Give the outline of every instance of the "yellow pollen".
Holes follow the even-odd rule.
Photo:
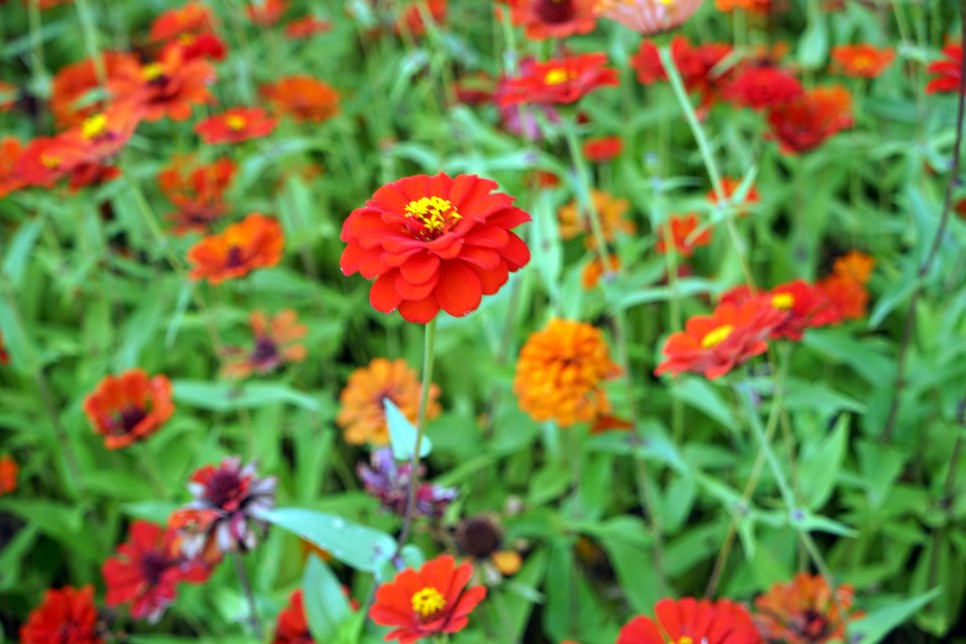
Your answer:
[[[702,348],[713,348],[728,338],[732,332],[734,328],[732,325],[724,325],[712,330],[703,337],[700,344]]]
[[[185,33],[178,37],[179,43],[183,46],[189,46],[196,41],[196,37],[192,34]]]
[[[691,637],[687,636],[682,636],[677,642],[676,644],[693,644],[693,641]]]
[[[238,132],[242,130],[246,127],[247,123],[246,119],[242,115],[233,114],[226,117],[225,121],[228,128],[234,132]]]
[[[59,167],[61,162],[60,158],[56,156],[47,154],[45,153],[41,153],[39,159],[43,166],[49,169],[55,169]]]
[[[790,293],[785,292],[783,293],[778,293],[772,297],[771,303],[774,308],[782,310],[790,310],[793,306],[795,302],[794,296]]]
[[[163,75],[165,70],[162,64],[158,63],[152,63],[142,68],[142,75],[143,79],[149,82],[157,79]]]
[[[88,118],[82,123],[81,130],[82,137],[87,140],[92,140],[101,136],[106,131],[107,125],[107,119],[104,113],[100,113]]]
[[[436,588],[430,587],[424,587],[412,596],[411,601],[413,610],[423,618],[429,618],[441,612],[446,607],[446,601],[444,597]]]
[[[431,197],[425,197],[409,202],[405,208],[408,217],[413,217],[418,219],[423,223],[423,227],[430,233],[442,233],[446,228],[447,224],[460,220],[462,217],[448,200],[435,196]]]
[[[577,75],[575,71],[569,71],[562,67],[558,67],[550,70],[545,74],[544,79],[545,84],[550,85],[558,85],[570,80],[576,79]]]

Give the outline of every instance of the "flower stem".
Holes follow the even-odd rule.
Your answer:
[[[577,194],[581,212],[586,213],[600,260],[602,264],[605,279],[615,273],[613,266],[608,257],[607,245],[602,226],[599,213],[594,202],[591,191],[591,183],[588,169],[580,149],[576,131],[576,123],[573,118],[565,117],[562,121],[562,128],[577,176]]]
[[[256,601],[247,572],[244,567],[240,553],[232,551],[231,554],[240,583],[246,596],[247,601],[249,605],[250,619],[250,623],[259,641],[264,639],[263,633],[258,615]]]

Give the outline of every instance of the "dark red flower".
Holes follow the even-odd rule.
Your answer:
[[[507,80],[503,94],[498,98],[501,108],[525,103],[546,104],[568,104],[573,103],[594,90],[606,86],[617,86],[619,82],[616,70],[606,67],[607,57],[602,53],[590,53],[533,64],[522,76]]]
[[[225,113],[213,116],[203,120],[195,126],[195,131],[207,144],[228,143],[237,143],[256,138],[264,137],[273,132],[277,124],[277,120],[267,115],[262,108],[239,108],[230,108]]]
[[[723,97],[739,107],[749,107],[756,110],[775,108],[789,103],[801,97],[804,92],[802,85],[790,72],[773,65],[749,65],[740,70],[734,80],[725,87],[722,93]]]
[[[930,64],[927,68],[927,72],[936,76],[926,84],[926,93],[955,93],[960,91],[963,71],[963,45],[949,44],[942,50],[943,58]]]
[[[688,91],[701,93],[705,104],[709,103],[715,88],[720,85],[722,78],[715,69],[732,51],[731,45],[720,43],[708,43],[693,47],[687,37],[675,36],[671,44],[671,55]],[[645,85],[649,85],[657,81],[667,81],[667,75],[660,58],[657,47],[649,40],[642,40],[638,53],[631,58],[631,65],[636,70],[638,81]]]
[[[812,150],[834,134],[851,126],[853,122],[851,111],[851,96],[846,88],[839,86],[814,88],[794,101],[771,110],[768,114],[768,121],[771,128],[769,136],[778,140],[781,151],[787,154],[797,154]]]
[[[97,619],[97,611],[93,598],[94,590],[92,586],[88,585],[78,589],[68,587],[47,590],[42,604],[33,610],[20,630],[21,644],[101,644],[105,642],[98,632]]]
[[[418,174],[382,186],[364,206],[353,211],[344,223],[341,238],[347,245],[339,263],[346,276],[358,272],[367,279],[375,279],[370,292],[370,303],[379,311],[390,313],[398,308],[403,318],[411,322],[428,323],[442,309],[454,316],[463,316],[478,308],[483,295],[494,295],[508,279],[508,274],[527,264],[531,256],[526,245],[511,229],[530,220],[530,215],[513,206],[513,198],[498,192],[496,182],[471,175],[460,175],[454,178],[441,173],[433,177]]]
[[[655,606],[656,619],[642,616],[635,618],[621,629],[616,644],[665,644],[669,641],[678,644],[764,644],[762,639],[745,607],[728,600],[712,601],[683,598],[679,600],[661,599]]]
[[[118,449],[146,439],[155,433],[173,415],[172,388],[169,379],[162,375],[151,378],[142,369],[133,369],[116,376],[107,376],[99,384],[96,390],[85,398],[83,407],[96,432],[105,436],[105,448]]]
[[[511,18],[514,25],[524,27],[526,38],[533,40],[559,39],[574,35],[590,33],[596,28],[596,16],[594,12],[595,0],[517,0],[511,3]]]
[[[313,639],[309,629],[305,612],[302,590],[297,588],[290,596],[288,606],[279,613],[276,629],[273,637],[272,644],[314,644],[315,640]]]
[[[236,170],[234,163],[228,158],[219,159],[208,165],[199,165],[194,157],[176,157],[170,166],[159,173],[157,180],[162,193],[178,210],[167,215],[167,219],[175,224],[173,231],[175,235],[183,235],[189,232],[207,233],[215,222],[228,212],[228,206],[225,200],[225,193],[229,186]]]
[[[770,641],[782,641],[788,644],[823,644],[834,639],[839,641],[844,635],[846,621],[858,618],[862,614],[847,614],[853,604],[853,588],[848,585],[837,586],[834,593],[823,576],[800,573],[789,583],[775,583],[767,593],[755,599],[756,613],[754,617],[762,634]]]

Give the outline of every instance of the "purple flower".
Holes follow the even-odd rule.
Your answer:
[[[372,468],[360,463],[357,469],[358,474],[364,485],[366,492],[378,499],[386,509],[400,515],[405,515],[410,481],[411,466],[409,463],[397,464],[393,458],[391,448],[386,447],[373,451],[370,458]],[[458,491],[454,488],[447,488],[423,481],[417,488],[415,514],[430,517],[441,517],[450,502],[456,498]],[[420,467],[420,475],[424,474],[424,468]]]

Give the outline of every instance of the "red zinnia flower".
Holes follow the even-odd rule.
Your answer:
[[[83,157],[81,162],[100,165],[114,160],[125,147],[142,119],[142,112],[139,106],[129,103],[119,102],[111,105],[103,112],[95,114],[87,118],[78,126],[61,135],[64,139],[82,150]]]
[[[926,93],[953,93],[958,92],[961,84],[963,71],[963,45],[949,44],[942,51],[944,58],[930,64],[926,71],[937,76],[930,80],[926,86]]]
[[[246,12],[250,21],[259,26],[268,27],[275,25],[282,17],[289,7],[289,0],[255,0],[247,5]]]
[[[878,49],[868,44],[834,46],[831,50],[831,57],[837,64],[838,69],[848,76],[864,78],[875,78],[882,74],[895,58],[895,51],[890,48]]]
[[[783,641],[789,644],[822,644],[831,640],[843,638],[846,622],[862,615],[858,614],[844,615],[853,604],[853,588],[847,584],[838,586],[833,593],[824,577],[800,572],[790,583],[775,583],[767,593],[758,597],[755,601],[756,614],[754,618],[763,636],[770,641]]]
[[[731,371],[734,367],[767,350],[766,339],[774,329],[782,324],[787,316],[786,312],[772,306],[769,299],[764,297],[754,297],[738,305],[726,302],[719,305],[710,316],[694,316],[686,322],[684,331],[671,334],[662,350],[666,358],[655,370],[655,376],[669,371],[676,375],[684,372],[703,373],[707,379],[716,379]]]
[[[411,644],[434,634],[459,632],[468,625],[468,616],[487,594],[486,586],[466,588],[474,569],[467,563],[456,566],[454,557],[443,555],[425,563],[418,572],[409,568],[397,574],[392,582],[382,584],[376,591],[375,602],[369,612],[370,618],[378,625],[396,627],[386,635],[386,641],[398,640],[402,644]]]
[[[167,607],[176,598],[176,584],[182,581],[200,583],[208,579],[209,569],[198,561],[188,560],[174,548],[175,533],[145,521],[138,520],[131,523],[128,542],[118,546],[115,557],[109,559],[102,565],[102,573],[107,587],[106,604],[112,607],[132,602],[131,615],[134,619],[144,619],[151,623],[157,622]]]
[[[58,127],[68,127],[79,125],[87,118],[106,108],[105,100],[90,101],[88,95],[101,88],[94,59],[89,58],[66,66],[58,71],[52,81],[50,106]],[[105,51],[100,55],[108,81],[118,74],[120,70],[138,65],[133,55],[125,52]]]
[[[531,220],[529,215],[513,205],[513,197],[492,191],[497,188],[496,182],[471,175],[460,175],[454,178],[441,173],[433,177],[418,174],[382,186],[363,207],[355,209],[344,222],[341,238],[347,245],[339,262],[343,273],[349,275],[358,272],[367,279],[375,279],[370,292],[370,303],[379,311],[390,313],[398,308],[403,318],[411,322],[428,323],[442,309],[453,316],[463,316],[478,308],[482,295],[494,295],[508,279],[508,273],[525,266],[531,257],[527,245],[509,229]]]
[[[17,160],[14,173],[25,185],[49,188],[79,167],[85,156],[85,150],[75,141],[68,140],[63,135],[55,137],[38,137],[29,142]]]
[[[23,188],[26,184],[22,177],[17,171],[17,166],[23,151],[23,146],[17,138],[10,136],[0,137],[0,199]],[[0,357],[4,355],[0,347]]]
[[[514,25],[524,27],[526,38],[533,40],[560,39],[573,35],[591,33],[596,25],[596,16],[593,11],[596,0],[517,0],[511,4],[511,18]]]
[[[250,317],[250,324],[255,337],[254,348],[246,354],[239,355],[240,349],[233,350],[235,357],[225,364],[222,373],[227,376],[241,378],[248,376],[254,371],[260,374],[270,373],[286,362],[297,362],[305,359],[306,353],[305,346],[296,342],[305,337],[308,331],[306,326],[298,323],[296,312],[291,309],[286,309],[270,319],[261,311],[254,311]]]
[[[177,39],[169,42],[162,48],[160,58],[164,58],[174,55],[180,55],[183,61],[191,61],[197,59],[207,58],[217,61],[223,60],[228,49],[225,44],[215,33],[202,33],[197,35],[193,34],[184,34]],[[178,54],[172,54],[171,50],[177,50]]]
[[[787,154],[795,154],[809,151],[820,145],[823,141],[841,130],[851,127],[853,122],[851,112],[851,96],[846,88],[839,86],[814,88],[794,101],[771,110],[767,116],[771,129],[770,136],[778,140],[781,151]]]
[[[5,455],[0,458],[0,496],[11,493],[17,489],[17,478],[19,471],[19,465],[9,456]]]
[[[695,13],[704,0],[598,0],[595,7],[597,14],[616,21],[633,30],[646,35],[653,35],[669,31],[681,25]]]
[[[818,282],[816,286],[828,300],[835,315],[834,322],[860,318],[865,315],[869,297],[868,292],[864,284],[847,275],[833,274]]]
[[[162,374],[151,378],[142,369],[132,369],[118,376],[107,376],[101,381],[96,390],[85,398],[83,407],[96,432],[105,436],[105,448],[118,449],[147,438],[156,432],[173,414],[174,406],[171,400],[172,390],[170,381]]]
[[[195,126],[195,131],[207,144],[228,143],[238,143],[251,139],[263,137],[273,132],[277,124],[276,119],[268,116],[262,108],[232,108],[222,114],[213,116],[203,120]]]
[[[56,642],[62,642],[72,644],[102,644],[104,641],[98,631],[97,622],[98,617],[93,598],[94,590],[92,586],[88,585],[78,589],[68,587],[47,590],[42,604],[31,612],[26,622],[20,629],[21,644],[50,644]]]
[[[297,588],[290,596],[288,606],[279,613],[276,629],[273,637],[272,644],[314,644],[315,641],[310,633],[305,612],[302,590]]]
[[[175,224],[173,231],[175,235],[183,235],[189,232],[208,233],[211,225],[229,211],[223,195],[232,181],[236,168],[230,159],[222,158],[209,165],[198,165],[196,160],[191,157],[174,158],[171,166],[160,172],[157,178],[161,191],[170,202],[177,207],[178,211],[168,215],[167,219]]]
[[[622,628],[616,644],[665,644],[668,640],[680,644],[762,644],[763,640],[746,609],[742,606],[728,600],[712,601],[683,598],[679,600],[661,599],[655,606],[656,620],[642,616],[635,618]]]
[[[723,91],[723,97],[740,107],[750,107],[756,110],[778,107],[801,97],[804,91],[800,83],[790,72],[772,65],[751,65],[743,68],[736,77]]]
[[[298,122],[322,122],[331,118],[339,113],[339,93],[326,83],[306,75],[297,75],[284,78],[273,84],[262,86],[261,91],[277,115],[290,116]]]
[[[191,117],[195,105],[212,101],[209,85],[214,82],[216,75],[213,67],[203,59],[185,60],[181,49],[170,49],[162,53],[162,59],[142,67],[137,64],[127,65],[120,69],[114,78],[109,80],[109,88],[122,100],[135,102],[143,107],[145,120],[153,122],[166,117],[176,121],[183,121]]]
[[[670,227],[670,240],[674,249],[684,257],[691,257],[696,247],[709,245],[711,240],[711,228],[691,237],[700,224],[698,216],[694,213],[689,213],[685,215],[671,215],[667,223],[657,229],[655,233],[657,240],[656,250],[663,254],[668,252],[666,226]]]
[[[214,31],[214,24],[210,9],[200,2],[192,1],[180,7],[170,9],[160,14],[151,24],[149,35],[150,40],[157,42],[170,40],[186,34],[198,35]]]
[[[772,307],[785,312],[786,316],[783,322],[774,328],[769,337],[773,339],[787,339],[799,342],[805,329],[820,327],[836,322],[840,316],[820,289],[799,279],[775,287],[765,295]],[[722,295],[721,301],[739,305],[756,296],[747,287],[741,286]]]
[[[736,10],[741,10],[746,11],[752,14],[763,15],[767,15],[772,7],[772,0],[715,0],[714,4],[716,9],[722,12],[732,12]]]
[[[288,37],[294,39],[301,39],[308,38],[312,36],[329,32],[332,28],[332,21],[320,19],[310,14],[300,18],[293,20],[286,25],[285,32]]]
[[[605,137],[588,138],[583,145],[583,152],[586,158],[595,162],[607,162],[620,155],[623,148],[623,144],[622,139],[618,136],[603,136]]]
[[[401,13],[395,23],[395,30],[398,35],[407,32],[412,36],[417,37],[423,36],[426,32],[427,26],[424,22],[423,16],[424,12],[429,15],[433,23],[440,24],[445,21],[448,7],[448,0],[417,0],[408,5]]]
[[[704,104],[710,101],[714,88],[720,83],[720,77],[715,75],[714,70],[732,51],[731,45],[722,43],[708,43],[693,47],[685,36],[676,36],[671,43],[671,53],[676,67],[681,75],[685,88],[692,92],[701,92]],[[660,58],[658,48],[650,40],[643,40],[637,53],[631,58],[631,65],[636,70],[638,81],[645,85],[649,85],[657,81],[667,81],[667,75]]]
[[[256,268],[276,266],[281,259],[284,241],[281,225],[277,221],[258,213],[252,213],[241,222],[228,226],[222,233],[206,237],[192,247],[188,252],[188,260],[193,266],[189,276],[191,280],[207,279],[212,284],[218,284],[226,280],[244,276]]]
[[[616,70],[606,67],[607,57],[601,52],[574,56],[562,59],[553,59],[546,62],[533,64],[522,76],[507,80],[503,93],[499,99],[500,107],[506,107],[523,103],[550,104],[567,104],[574,103],[587,94],[601,87],[608,86],[617,86],[619,82]]]

